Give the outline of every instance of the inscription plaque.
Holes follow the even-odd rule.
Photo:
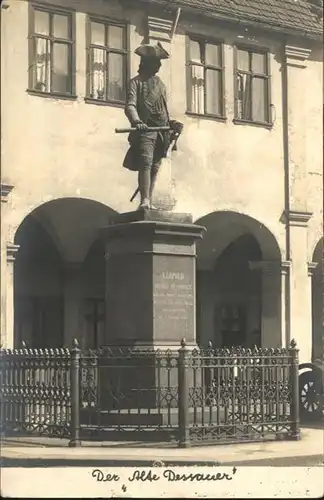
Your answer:
[[[156,338],[160,340],[169,340],[180,339],[185,336],[188,341],[193,341],[195,336],[194,329],[195,325],[194,310],[195,301],[194,292],[194,281],[195,263],[194,258],[184,256],[178,257],[168,256],[167,260],[164,256],[159,257],[155,256],[154,264],[153,283],[153,305],[154,329]]]

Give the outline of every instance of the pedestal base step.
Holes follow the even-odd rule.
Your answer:
[[[188,213],[180,213],[172,211],[167,210],[153,209],[142,209],[135,211],[116,215],[110,218],[110,224],[120,224],[124,223],[145,221],[162,222],[167,222],[185,224],[193,224],[193,218],[192,214]]]

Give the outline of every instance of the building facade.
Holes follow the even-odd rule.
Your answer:
[[[1,12],[2,167],[1,182],[2,210],[1,250],[1,327],[3,347],[19,346],[22,340],[35,347],[69,346],[73,337],[79,337],[82,346],[98,346],[109,342],[109,318],[105,318],[105,261],[103,245],[98,236],[98,228],[109,223],[111,214],[132,211],[137,207],[129,199],[137,184],[136,175],[121,167],[127,147],[127,135],[115,134],[115,128],[129,126],[123,110],[129,77],[136,75],[139,61],[133,50],[142,43],[160,41],[172,57],[162,65],[161,74],[169,92],[169,106],[172,117],[185,123],[177,152],[164,162],[158,182],[156,203],[162,208],[192,213],[195,221],[208,229],[197,250],[197,340],[204,346],[211,340],[215,346],[235,345],[272,347],[285,346],[295,337],[302,362],[321,355],[323,325],[322,321],[323,197],[322,126],[323,66],[321,9],[316,1],[274,0],[270,6],[260,0],[228,2],[224,0],[141,1],[119,0],[56,0],[35,2],[13,0],[3,2]]]

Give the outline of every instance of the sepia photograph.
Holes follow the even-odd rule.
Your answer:
[[[2,0],[0,12],[1,40],[1,294],[0,381],[1,496],[5,498],[223,498],[321,498],[324,493],[324,317],[323,166],[323,0]]]

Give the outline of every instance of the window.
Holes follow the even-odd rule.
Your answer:
[[[188,99],[187,108],[189,113],[222,117],[224,113],[223,82],[222,47],[221,43],[212,43],[202,39],[188,38],[188,45],[187,76],[187,95]]]
[[[261,123],[270,123],[269,82],[268,54],[265,52],[256,52],[250,49],[236,48],[235,94],[236,98],[235,119]]]
[[[126,95],[127,71],[127,31],[125,25],[118,24],[96,20],[90,20],[88,32],[88,63],[87,96],[93,99],[104,101],[120,103],[124,103]]]
[[[32,7],[30,19],[30,74],[29,89],[46,93],[54,93],[71,95],[73,91],[73,80],[72,76],[73,58],[73,37],[72,14],[64,11],[53,11],[45,10],[40,7]]]
[[[85,348],[98,348],[103,345],[105,336],[105,301],[102,299],[85,299],[85,333]]]
[[[246,339],[246,312],[244,306],[229,304],[225,305],[221,308],[221,329],[222,341],[223,347],[228,347],[240,345],[245,345]]]

